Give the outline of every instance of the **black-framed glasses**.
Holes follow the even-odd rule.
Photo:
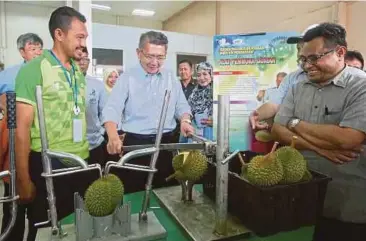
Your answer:
[[[318,60],[327,55],[335,51],[335,49],[333,49],[328,51],[327,51],[321,54],[315,55],[311,55],[307,57],[303,56],[300,56],[297,61],[301,66],[304,66],[306,62],[312,65],[317,63]]]
[[[157,59],[159,61],[164,61],[166,59],[166,55],[153,55],[147,54],[142,50],[140,50],[143,55],[147,60],[151,61],[155,59]]]

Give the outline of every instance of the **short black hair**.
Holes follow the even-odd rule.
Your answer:
[[[361,64],[361,69],[365,68],[364,67],[364,59],[362,55],[359,51],[353,50],[348,50],[345,56],[345,60],[354,60],[354,59],[358,60]]]
[[[187,59],[183,59],[185,60],[181,60],[178,65],[178,66],[183,63],[187,63],[190,67],[191,68],[193,68],[193,65],[191,61]]]
[[[287,76],[287,73],[285,72],[279,72],[276,77],[283,77],[283,78]]]
[[[167,50],[168,40],[167,36],[164,33],[155,31],[148,31],[148,32],[141,34],[139,42],[139,48],[142,49],[143,49],[146,43],[152,44],[155,45],[165,46]]]
[[[311,29],[307,31],[303,37],[304,42],[308,42],[318,37],[323,37],[323,38],[325,42],[325,46],[328,48],[333,48],[339,45],[347,48],[346,33],[346,32],[345,28],[338,24],[332,23],[330,23],[326,22],[328,23],[323,23],[314,28]]]
[[[49,29],[52,39],[54,39],[55,30],[59,28],[63,31],[67,31],[70,27],[73,18],[75,18],[79,20],[85,24],[86,20],[85,16],[73,8],[66,6],[65,6],[57,8],[55,11],[52,12],[49,22]]]

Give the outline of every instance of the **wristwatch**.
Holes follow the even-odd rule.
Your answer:
[[[291,119],[288,124],[289,129],[292,129],[296,127],[296,126],[301,120],[297,118],[293,118],[295,119]]]
[[[181,119],[181,123],[185,122],[189,124],[193,123],[191,122],[192,121],[186,118],[182,120]]]

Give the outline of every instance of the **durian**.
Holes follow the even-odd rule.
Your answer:
[[[281,181],[282,184],[289,184],[293,183],[298,182],[301,180],[304,175],[304,174],[307,169],[307,165],[306,161],[303,156],[299,151],[295,149],[295,142],[297,138],[298,137],[294,136],[291,143],[291,146],[285,146],[278,149],[275,153],[277,157],[277,158],[282,164],[284,173],[283,178]]]
[[[265,186],[272,186],[278,184],[283,178],[283,168],[281,162],[277,158],[274,152],[279,142],[276,142],[273,147],[270,153],[264,156],[260,155],[253,158],[248,165],[246,172],[247,177],[249,182],[255,185],[267,187]]]
[[[310,171],[308,170],[306,170],[301,180],[301,181],[305,181],[304,182],[312,180],[313,177]]]
[[[118,205],[120,205],[122,200],[123,194],[123,185],[120,179],[116,176],[112,174],[109,174],[95,181],[90,185],[86,191],[84,199],[85,199],[85,205],[90,215],[98,217],[106,216],[112,214]]]
[[[274,140],[270,132],[266,130],[260,130],[255,133],[255,138],[257,141],[264,142],[269,142]]]
[[[170,175],[166,180],[168,181],[172,178],[175,178],[180,181],[196,181],[203,176],[207,169],[207,157],[197,150],[195,150],[188,153],[182,153],[178,155],[173,158],[173,167],[175,171],[174,174]]]

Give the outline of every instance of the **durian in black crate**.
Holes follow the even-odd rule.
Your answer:
[[[230,213],[238,218],[244,225],[255,233],[260,236],[266,236],[275,234],[279,232],[294,230],[304,226],[314,225],[317,219],[322,213],[324,200],[328,182],[332,179],[325,175],[315,171],[307,169],[306,161],[299,151],[296,150],[296,145],[297,137],[293,137],[291,146],[286,146],[276,149],[278,143],[276,143],[269,154],[256,153],[248,151],[240,153],[229,162],[228,199],[228,209]],[[215,202],[216,193],[216,163],[208,163],[207,173],[203,176],[203,190],[205,195]]]

